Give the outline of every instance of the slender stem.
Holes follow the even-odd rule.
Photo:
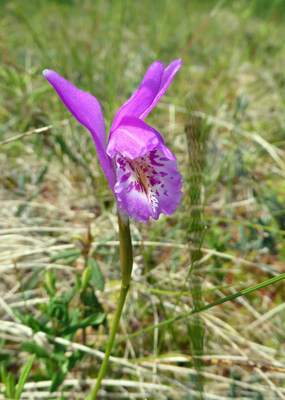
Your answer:
[[[131,237],[130,232],[129,223],[125,224],[122,221],[119,215],[119,225],[120,247],[120,255],[122,278],[120,293],[116,311],[107,346],[104,359],[100,369],[94,389],[91,396],[87,399],[92,400],[96,400],[99,389],[107,368],[109,359],[117,331],[120,319],[126,298],[129,288],[131,276],[133,260],[132,249]]]
[[[127,287],[130,282],[133,264],[133,259],[132,244],[130,231],[129,222],[124,224],[121,219],[118,215],[119,230],[120,246],[120,260],[121,264],[122,282],[122,287]]]
[[[90,398],[90,400],[94,400],[97,398],[97,394],[101,384],[101,382],[105,374],[108,364],[109,359],[112,349],[114,341],[117,331],[125,300],[128,292],[129,286],[125,288],[121,287],[117,310],[116,311],[113,323],[108,342],[103,362],[101,366],[93,392]]]

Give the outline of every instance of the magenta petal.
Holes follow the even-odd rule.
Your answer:
[[[132,116],[137,117],[143,120],[154,107],[166,91],[173,78],[180,68],[182,64],[182,60],[174,60],[165,70],[163,64],[159,61],[154,62],[148,69],[139,88],[124,105],[120,108],[115,117],[111,130],[111,132],[115,130],[124,116]]]
[[[117,182],[115,186],[115,192],[120,203],[126,214],[130,217],[138,221],[147,223],[150,217],[157,219],[162,212],[166,215],[171,215],[178,205],[182,196],[181,187],[182,189],[181,181],[182,177],[177,170],[177,162],[173,160],[168,159],[156,149],[148,153],[144,156],[131,160],[120,155],[117,155]]]
[[[172,61],[169,65],[165,70],[162,77],[160,87],[157,94],[152,103],[143,113],[140,117],[143,121],[149,113],[155,106],[166,91],[170,84],[172,80],[182,65],[182,59]]]
[[[161,81],[164,73],[164,66],[162,62],[156,61],[149,67],[138,89],[124,105],[120,108],[115,117],[111,130],[111,132],[115,130],[119,124],[122,118],[127,115],[136,117],[140,117],[151,105],[157,95],[161,85]]]
[[[90,94],[78,89],[54,71],[50,70],[45,70],[43,73],[45,77],[54,88],[65,105],[75,118],[90,131],[93,137],[100,162],[107,179],[112,189],[113,189],[115,182],[114,172],[112,162],[106,154],[106,136],[104,119],[100,105],[97,99]]]
[[[99,140],[103,149],[106,150],[106,140],[105,125],[103,116],[100,105],[97,99],[90,94],[83,91],[77,88],[55,72],[51,70],[45,70],[43,73],[45,77],[54,88],[65,105],[77,120],[88,129],[96,134],[96,140]]]
[[[133,159],[142,156],[156,148],[164,155],[170,159],[175,160],[175,158],[171,151],[165,146],[163,139],[160,133],[138,118],[134,117],[124,117],[117,129],[110,134],[107,150],[107,154],[112,158],[114,158],[117,152],[128,158]]]

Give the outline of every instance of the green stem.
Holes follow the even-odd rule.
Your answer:
[[[107,346],[104,359],[100,369],[94,389],[91,396],[90,395],[89,400],[96,400],[99,389],[107,368],[110,355],[112,350],[120,319],[126,298],[129,288],[131,276],[133,262],[132,247],[129,223],[125,224],[122,221],[119,215],[119,225],[120,247],[120,255],[122,278],[120,293],[116,311]]]
[[[120,260],[121,264],[122,282],[122,287],[127,287],[130,282],[133,264],[133,259],[132,244],[130,231],[129,222],[124,224],[121,219],[118,215],[119,230],[120,246]]]
[[[129,286],[125,288],[121,287],[117,310],[116,311],[113,323],[108,342],[103,362],[101,366],[93,392],[90,398],[90,400],[94,400],[97,398],[97,394],[101,384],[101,382],[105,374],[108,364],[109,359],[112,349],[114,341],[117,331],[125,300],[128,292]]]

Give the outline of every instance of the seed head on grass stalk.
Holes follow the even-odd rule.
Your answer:
[[[100,385],[106,370],[130,283],[133,262],[131,238],[129,226],[129,217],[140,222],[148,223],[150,217],[157,220],[160,214],[171,215],[178,205],[182,196],[182,177],[178,170],[176,158],[166,145],[160,133],[143,121],[164,94],[182,64],[182,60],[174,60],[166,69],[161,61],[154,62],[148,69],[139,87],[125,104],[118,111],[114,119],[107,144],[104,119],[98,100],[90,94],[78,89],[54,71],[46,69],[43,74],[56,91],[63,102],[76,119],[90,131],[93,137],[100,163],[116,200],[119,216],[120,252],[122,279],[120,295],[103,362],[100,369],[95,387],[90,398],[92,400],[96,399]]]

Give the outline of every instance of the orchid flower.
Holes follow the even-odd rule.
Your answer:
[[[139,87],[130,98],[118,111],[113,122],[107,144],[103,114],[98,100],[90,94],[78,89],[54,71],[46,69],[43,74],[56,91],[63,102],[76,119],[90,131],[93,137],[101,165],[116,200],[120,216],[123,221],[130,217],[140,222],[148,223],[150,217],[157,220],[160,214],[171,215],[178,205],[182,196],[181,174],[177,170],[177,162],[175,156],[165,144],[161,134],[155,129],[144,122],[145,118],[158,102],[165,92],[182,64],[182,60],[174,60],[166,69],[161,61],[154,62],[148,69]]]

